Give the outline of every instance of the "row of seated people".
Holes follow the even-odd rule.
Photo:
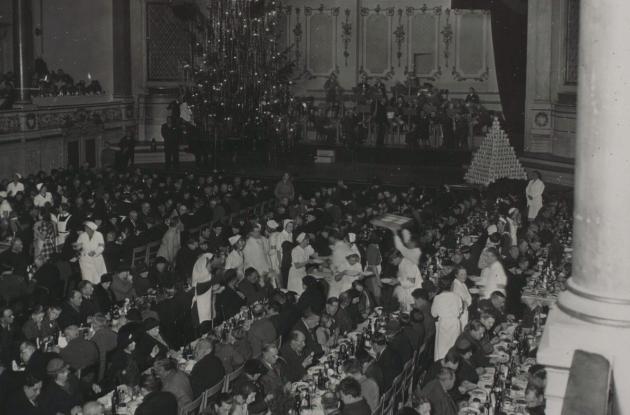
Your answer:
[[[72,76],[62,69],[53,70],[49,70],[45,61],[41,58],[37,58],[34,63],[34,69],[30,83],[31,95],[36,97],[59,96],[96,95],[102,95],[104,91],[99,81],[91,78],[91,74],[88,74],[88,80],[81,80],[75,81]],[[18,81],[15,73],[10,71],[3,74],[0,78],[0,109],[10,109],[16,98]]]

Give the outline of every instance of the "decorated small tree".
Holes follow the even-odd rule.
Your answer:
[[[474,155],[470,166],[464,177],[465,181],[472,184],[478,184],[486,186],[501,178],[518,179],[527,179],[526,173],[515,153],[514,149],[510,144],[507,135],[500,125],[498,118],[495,117],[491,128],[484,138],[480,147]]]

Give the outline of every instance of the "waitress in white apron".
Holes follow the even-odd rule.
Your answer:
[[[210,271],[211,267],[211,261],[213,257],[213,253],[203,253],[197,260],[194,265],[192,273],[192,284],[195,291],[191,306],[194,307],[196,303],[199,324],[205,321],[212,321],[216,314],[214,307],[214,298],[221,288],[220,284],[211,285],[212,276]]]
[[[91,221],[84,222],[85,231],[79,235],[76,245],[80,251],[79,263],[83,280],[89,281],[95,285],[99,284],[102,275],[107,273],[106,265],[103,257],[104,247],[104,242],[103,235],[97,231],[98,225]]]
[[[57,246],[63,246],[69,234],[68,224],[72,215],[67,211],[67,207],[65,204],[61,204],[59,209],[59,213],[55,216],[54,214],[52,217],[54,223],[55,223],[57,232],[56,243]]]

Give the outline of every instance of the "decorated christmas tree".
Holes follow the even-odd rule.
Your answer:
[[[517,157],[513,148],[510,144],[506,133],[500,126],[498,118],[495,118],[491,128],[484,139],[480,147],[474,155],[472,162],[464,178],[466,182],[473,184],[480,184],[486,186],[501,178],[518,179],[527,179],[526,173]]]

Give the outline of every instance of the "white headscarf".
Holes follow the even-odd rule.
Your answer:
[[[197,260],[194,265],[192,273],[192,281],[193,287],[199,283],[209,282],[212,276],[207,266],[208,262],[213,258],[213,253],[203,253]]]

